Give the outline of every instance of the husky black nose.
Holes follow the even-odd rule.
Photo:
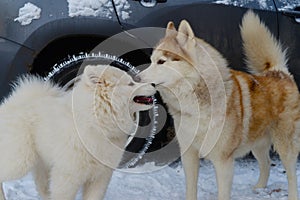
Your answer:
[[[141,82],[141,80],[140,76],[137,75],[133,77],[133,80],[136,82]]]
[[[151,83],[151,84],[155,89],[156,84],[155,86],[155,83]]]

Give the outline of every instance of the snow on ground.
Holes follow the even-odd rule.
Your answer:
[[[184,173],[180,163],[171,167],[167,166],[152,172],[142,173],[135,173],[116,171],[114,173],[106,194],[105,200],[180,200],[185,199]],[[285,172],[281,164],[278,160],[273,161],[268,187],[264,189],[253,190],[252,188],[255,184],[259,175],[257,163],[255,160],[248,159],[246,160],[238,160],[235,165],[235,173],[232,194],[232,200],[283,200],[287,199],[287,180]],[[30,174],[20,180],[5,183],[4,188],[8,200],[39,200],[31,175]],[[207,200],[212,200],[217,198],[217,191],[214,170],[212,164],[208,161],[201,161],[201,165],[200,170],[198,186],[198,199]],[[154,167],[151,163],[136,169],[141,172],[142,170],[148,171],[149,167]],[[297,174],[298,180],[300,175],[300,162],[298,162],[297,169]],[[80,192],[76,199],[80,200]],[[300,185],[300,179],[297,183]]]

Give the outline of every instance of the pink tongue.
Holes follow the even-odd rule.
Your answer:
[[[153,101],[152,97],[140,96],[136,96],[134,99],[135,102],[138,103],[149,104],[153,103]]]

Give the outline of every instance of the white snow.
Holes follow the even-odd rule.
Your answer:
[[[127,0],[115,0],[114,3],[115,1],[117,12],[120,16],[121,14],[121,18],[124,20],[128,19],[130,15],[131,11],[129,10],[130,6],[130,5]]]
[[[113,6],[110,0],[67,0],[68,4],[69,15],[70,17],[81,16],[97,16],[111,18],[114,12]],[[131,11],[129,10],[130,6],[127,0],[116,0],[115,3],[118,12],[120,16],[123,20],[128,19]]]
[[[259,3],[262,9],[263,8],[267,8],[267,2],[266,1],[268,0],[260,0]]]
[[[167,166],[162,168],[157,167],[150,163],[138,168],[134,170],[134,173],[118,171],[115,171],[106,194],[105,200],[134,200],[138,199],[147,200],[180,200],[185,199],[185,188],[184,173],[181,164],[171,168]],[[271,173],[267,188],[254,190],[252,189],[256,182],[259,175],[257,162],[253,160],[240,160],[235,163],[235,173],[232,194],[232,200],[287,200],[287,179],[284,169],[279,161],[275,160],[271,169]],[[9,200],[39,200],[31,175],[28,175],[21,180],[8,182],[4,186],[5,192]],[[216,183],[214,170],[212,164],[208,161],[201,161],[201,165],[200,170],[198,186],[198,199],[207,200],[216,199],[217,193]],[[297,163],[297,174],[298,180],[300,175],[300,162]],[[75,200],[80,200],[80,192]],[[142,174],[143,170],[148,172]]]
[[[39,19],[41,15],[41,9],[35,5],[29,2],[23,6],[23,7],[19,9],[19,16],[13,20],[21,23],[21,25],[27,25],[31,23],[33,19]]]

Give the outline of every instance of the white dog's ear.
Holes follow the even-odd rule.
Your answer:
[[[194,40],[194,33],[190,25],[186,20],[182,20],[179,26],[178,31],[177,38],[176,36],[178,43],[182,46],[183,46],[188,42]]]
[[[175,36],[177,33],[176,29],[175,28],[174,24],[171,20],[170,22],[168,22],[166,30],[165,37]]]
[[[90,86],[101,83],[101,75],[103,74],[104,68],[101,66],[97,66],[89,65],[85,67],[83,74],[83,79],[86,84]]]

